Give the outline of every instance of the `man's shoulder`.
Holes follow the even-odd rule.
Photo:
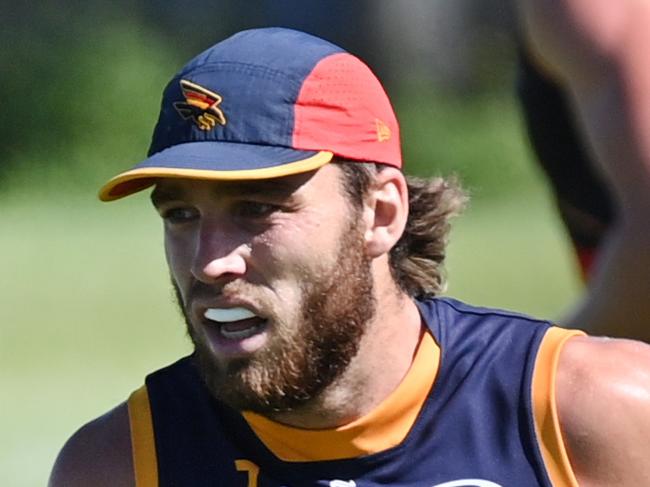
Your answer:
[[[607,337],[577,336],[568,340],[562,351],[558,372],[558,387],[566,387],[572,390],[587,388],[596,392],[595,387],[601,393],[608,393],[612,399],[624,399],[633,392],[636,386],[646,389],[650,392],[650,345],[636,340],[605,338]],[[650,401],[650,395],[646,394],[639,396]],[[631,395],[636,397],[640,395],[635,393]]]
[[[563,349],[558,366],[556,388],[558,413],[565,442],[578,480],[585,483],[594,482],[599,485],[646,485],[650,479],[650,466],[647,447],[650,442],[650,346],[637,341],[588,337],[574,337],[567,341]]]
[[[98,487],[106,486],[119,487],[131,487],[135,485],[134,481],[128,409],[127,404],[123,403],[105,414],[81,427],[66,443],[59,454],[53,468],[49,483],[50,487],[64,486],[69,487],[92,485]]]

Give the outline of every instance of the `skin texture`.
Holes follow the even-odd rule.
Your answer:
[[[650,346],[641,342],[617,339],[577,337],[567,343],[561,355],[556,386],[558,412],[571,464],[581,487],[619,487],[650,485],[650,367]]]
[[[127,405],[122,403],[111,411],[83,426],[68,440],[59,454],[50,477],[48,487],[55,487],[60,486],[73,487],[92,486],[97,487],[131,487],[135,485],[134,479]]]
[[[650,83],[650,72],[647,68],[647,54],[650,49],[650,3],[640,0],[527,0],[518,3],[523,27],[532,54],[570,93],[580,126],[600,169],[613,192],[618,211],[617,219],[602,248],[585,298],[566,322],[572,326],[588,328],[594,334],[633,338],[650,342],[650,224]]]
[[[323,388],[337,380],[359,350],[359,343],[376,308],[369,259],[365,252],[362,231],[357,225],[358,212],[352,212],[343,198],[321,207],[309,206],[307,198],[316,180],[324,179],[325,184],[337,184],[338,167],[332,166],[324,171],[285,179],[286,188],[276,194],[252,192],[259,184],[232,183],[216,186],[212,183],[179,181],[161,182],[154,192],[153,198],[165,222],[167,256],[191,336],[199,353],[202,369],[213,394],[234,408],[253,410],[263,414],[294,410],[315,400]],[[244,306],[264,319],[264,330],[243,341],[239,350],[225,349],[234,342],[224,343],[216,324],[203,318],[205,307]],[[223,242],[235,242],[231,248],[223,248]],[[310,235],[323,235],[316,242]]]

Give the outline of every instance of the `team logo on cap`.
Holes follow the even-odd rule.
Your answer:
[[[187,80],[181,80],[180,84],[185,100],[184,102],[175,102],[173,105],[184,120],[192,119],[201,130],[207,131],[213,129],[217,124],[226,125],[226,119],[224,113],[218,106],[222,101],[222,97],[218,94]]]
[[[375,119],[375,126],[377,138],[378,142],[384,142],[390,140],[392,134],[390,129],[388,125],[379,119]]]

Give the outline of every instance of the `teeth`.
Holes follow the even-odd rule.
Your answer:
[[[247,319],[255,317],[256,315],[248,309],[241,307],[237,307],[233,308],[212,308],[205,310],[204,317],[212,321],[223,323],[228,323]]]

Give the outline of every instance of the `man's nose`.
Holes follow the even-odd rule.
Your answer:
[[[245,274],[247,267],[247,258],[249,247],[244,241],[221,226],[217,228],[210,225],[204,225],[200,233],[192,267],[192,273],[197,280],[210,284],[220,280],[232,279]]]

